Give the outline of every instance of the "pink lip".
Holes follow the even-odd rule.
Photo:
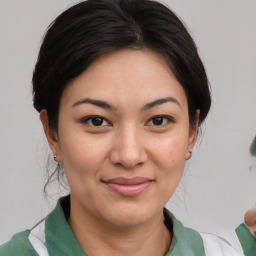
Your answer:
[[[135,196],[141,193],[147,189],[150,185],[153,182],[150,179],[141,177],[136,177],[129,179],[121,177],[119,178],[118,178],[106,180],[103,181],[110,189],[119,194],[123,196]]]

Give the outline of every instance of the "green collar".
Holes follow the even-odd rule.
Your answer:
[[[58,202],[57,205],[53,211],[47,216],[45,226],[46,246],[50,255],[59,256],[86,256],[85,252],[84,252],[75,236],[70,227],[68,223],[65,215],[70,209],[70,200],[69,196],[61,198]]]
[[[46,246],[48,249],[49,255],[60,256],[86,256],[70,227],[67,221],[68,216],[69,218],[70,206],[70,200],[69,195],[60,199],[57,204],[56,208],[47,216],[45,225],[46,241]],[[171,246],[169,251],[166,256],[179,256],[183,255],[196,256],[205,256],[202,239],[199,234],[195,231],[191,229],[184,227],[181,222],[176,219],[169,211],[165,209],[165,211],[170,218],[172,222],[174,234]]]
[[[171,246],[169,251],[166,256],[179,256],[183,255],[196,256],[205,256],[204,248],[202,239],[199,233],[189,228],[184,227],[182,223],[178,220],[177,220],[173,214],[166,209],[165,209],[170,217],[171,217],[173,224],[173,230],[174,234]]]

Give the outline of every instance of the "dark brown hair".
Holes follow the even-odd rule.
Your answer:
[[[79,3],[65,11],[50,25],[42,43],[33,76],[33,88],[34,106],[37,111],[47,110],[50,126],[58,132],[58,118],[60,99],[64,90],[71,80],[79,76],[99,55],[124,48],[131,48],[138,49],[149,48],[163,55],[167,63],[186,93],[188,103],[190,124],[194,124],[196,109],[200,109],[200,115],[199,126],[205,120],[211,105],[211,98],[207,76],[203,65],[194,42],[184,25],[172,11],[159,2],[147,0],[87,0]]]

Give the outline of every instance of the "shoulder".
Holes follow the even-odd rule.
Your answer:
[[[0,246],[0,256],[37,256],[37,254],[34,250],[28,238],[30,232],[31,231],[27,230],[26,231],[15,234],[9,241]]]
[[[222,238],[212,234],[206,233],[200,233],[201,236],[203,241],[205,252],[206,256],[213,256],[217,255],[230,256],[238,256],[245,255],[241,252],[238,252],[233,246],[232,244],[231,244],[226,240]]]
[[[242,247],[240,251],[236,248],[227,240],[215,235],[207,233],[202,233],[192,229],[185,227],[180,221],[176,219],[174,215],[167,210],[165,210],[165,221],[168,221],[168,216],[170,217],[173,225],[173,239],[171,247],[167,255],[175,255],[206,256],[240,256],[244,255],[242,251]]]

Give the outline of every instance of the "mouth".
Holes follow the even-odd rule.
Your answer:
[[[147,178],[141,177],[136,177],[128,179],[128,178],[119,177],[119,178],[110,179],[108,180],[104,180],[103,182],[108,188],[116,193],[121,195],[124,196],[135,196],[140,194],[149,188],[149,187],[153,181],[153,180]]]

